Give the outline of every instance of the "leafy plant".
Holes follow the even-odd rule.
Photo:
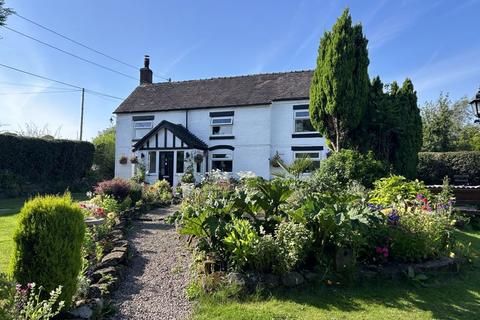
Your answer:
[[[287,272],[292,270],[304,261],[305,258],[312,245],[312,234],[304,225],[290,222],[284,222],[279,225],[276,231],[276,240],[278,244],[279,252],[279,260],[278,264],[274,266],[276,270],[275,271],[280,273]]]
[[[227,229],[227,234],[223,241],[225,244],[233,266],[237,269],[242,269],[250,261],[255,244],[258,240],[258,235],[255,230],[247,220],[234,219]]]
[[[414,201],[419,194],[428,197],[430,194],[424,183],[418,180],[408,181],[405,177],[394,175],[375,181],[374,188],[370,193],[370,202],[376,204],[387,206],[404,201]]]
[[[48,300],[43,298],[45,295],[44,288],[40,286],[37,291],[35,283],[29,283],[26,288],[22,288],[19,284],[17,287],[17,292],[15,296],[15,305],[18,310],[16,310],[15,319],[24,320],[44,320],[51,319],[58,314],[59,314],[65,305],[65,301],[60,301],[62,290],[62,286],[60,286],[50,292]]]

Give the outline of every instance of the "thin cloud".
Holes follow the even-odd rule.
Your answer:
[[[165,76],[166,76],[179,64],[187,57],[200,47],[203,43],[204,42],[200,42],[188,48],[182,52],[165,67],[163,72],[161,73]]]

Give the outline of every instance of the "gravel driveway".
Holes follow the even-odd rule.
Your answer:
[[[179,239],[174,227],[164,223],[162,219],[178,208],[171,207],[152,210],[146,214],[141,216],[140,220],[134,221],[132,229],[129,233],[129,238],[133,252],[133,256],[118,289],[112,294],[112,301],[118,309],[118,313],[114,315],[113,319],[187,319],[191,313],[191,303],[186,299],[185,290],[189,280],[189,273],[190,253],[185,247],[185,243]]]

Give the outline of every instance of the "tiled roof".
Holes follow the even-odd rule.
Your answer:
[[[279,73],[260,74],[252,75],[172,82],[139,85],[120,105],[114,113],[127,113],[193,109],[217,107],[246,106],[268,104],[276,100],[308,99],[310,84],[313,73],[310,69],[306,71],[299,71]]]

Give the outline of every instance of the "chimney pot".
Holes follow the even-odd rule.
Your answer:
[[[153,77],[153,73],[151,69],[149,68],[150,62],[150,60],[149,55],[145,55],[144,58],[144,67],[140,69],[140,84],[151,84],[152,82]]]

